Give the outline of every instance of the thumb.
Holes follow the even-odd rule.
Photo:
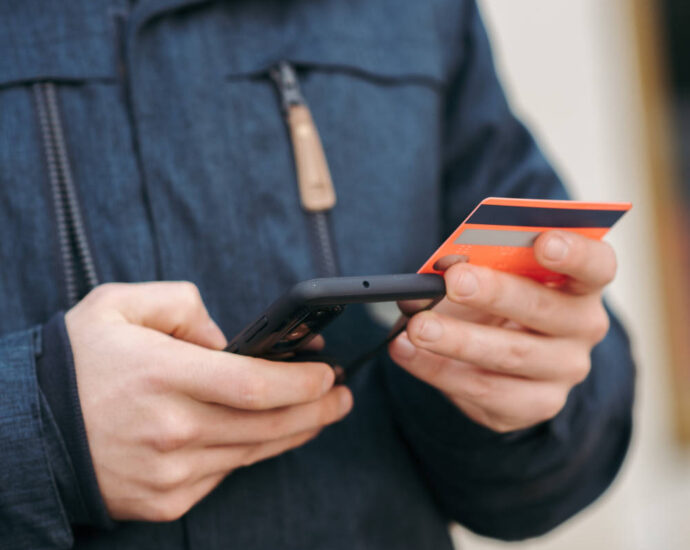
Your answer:
[[[421,311],[429,307],[434,301],[433,299],[418,299],[414,300],[397,301],[398,307],[402,313],[405,317],[410,317],[416,313]]]
[[[108,303],[124,317],[127,322],[168,334],[175,338],[212,349],[224,349],[227,345],[227,341],[221,330],[211,318],[203,302],[198,289],[192,282],[147,282],[145,283],[107,284],[96,289]]]

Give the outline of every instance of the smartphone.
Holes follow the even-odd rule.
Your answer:
[[[445,284],[442,276],[434,274],[398,274],[394,275],[377,275],[366,277],[338,277],[314,279],[298,283],[276,301],[261,315],[230,341],[226,351],[243,355],[276,359],[289,357],[305,345],[343,312],[347,304],[423,299],[439,299],[445,295]]]

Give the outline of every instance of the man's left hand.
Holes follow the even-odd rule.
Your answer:
[[[507,432],[532,426],[552,418],[563,408],[571,388],[585,379],[590,371],[590,354],[593,347],[605,337],[609,327],[609,318],[602,301],[602,290],[616,275],[616,259],[612,246],[570,232],[550,231],[541,235],[535,243],[535,258],[544,267],[567,276],[567,282],[559,288],[553,288],[523,277],[463,263],[453,265],[445,273],[447,296],[433,311],[420,312],[410,319],[406,331],[390,344],[389,351],[396,363],[418,378],[437,388],[473,420],[498,432]]]

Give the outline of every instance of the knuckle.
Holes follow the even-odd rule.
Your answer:
[[[501,368],[507,372],[512,372],[519,371],[524,368],[525,364],[529,357],[531,351],[531,347],[530,343],[525,341],[521,338],[517,338],[509,344],[500,364]]]
[[[527,293],[524,313],[526,317],[526,321],[528,325],[537,324],[542,324],[544,319],[549,319],[554,317],[554,311],[556,307],[556,302],[550,293],[545,292],[541,288],[536,291]]]
[[[169,453],[183,447],[185,443],[175,434],[162,432],[150,437],[150,443],[153,448],[160,453]]]
[[[441,360],[437,360],[435,361],[431,361],[425,368],[426,374],[425,379],[431,382],[439,381],[445,373],[447,367],[445,361]]]
[[[198,440],[201,435],[201,429],[198,423],[189,417],[185,416],[179,422],[175,430],[175,440],[182,443],[182,446],[186,446]]]
[[[431,385],[438,387],[442,387],[452,369],[454,364],[454,360],[444,356],[434,355],[428,360],[424,359],[415,361],[415,367],[416,375]]]
[[[449,342],[449,350],[452,356],[458,358],[468,356],[472,356],[476,349],[477,342],[472,337],[470,331],[460,330],[455,330]]]
[[[272,414],[266,425],[264,433],[264,439],[271,440],[280,438],[284,436],[288,430],[288,419],[286,414]]]
[[[463,391],[471,400],[481,400],[486,398],[493,393],[493,385],[491,377],[484,376],[478,372],[476,375],[469,378],[467,384],[464,384]]]
[[[156,491],[165,493],[173,491],[187,484],[191,478],[191,470],[187,464],[177,458],[159,459],[149,476],[149,482]]]
[[[170,414],[177,417],[186,411],[183,405],[169,401],[170,395],[180,394],[180,386],[179,377],[171,375],[171,367],[170,358],[157,352],[158,345],[154,344],[151,349],[155,351],[155,355],[147,358],[134,358],[139,371],[132,374],[133,383],[148,395],[160,397],[165,401],[156,412],[155,418],[162,426],[167,427],[175,419],[169,420],[164,416]]]
[[[237,400],[240,407],[249,410],[260,409],[266,400],[267,385],[264,379],[258,376],[253,376],[247,373],[243,376],[239,377],[236,381],[235,390],[237,394]]]
[[[171,378],[167,367],[163,358],[157,352],[155,348],[151,357],[141,365],[137,375],[138,380],[144,390],[156,394],[165,392],[169,390],[171,385]]]
[[[201,303],[201,297],[200,292],[198,288],[194,283],[187,281],[178,282],[180,298],[184,304],[190,307],[194,307]]]
[[[199,434],[199,427],[189,418],[185,415],[168,413],[160,418],[158,422],[156,423],[157,427],[150,439],[151,446],[157,451],[161,453],[168,453],[182,448],[198,438]]]
[[[168,382],[165,377],[159,373],[157,369],[151,368],[149,372],[141,375],[141,385],[146,392],[152,394],[157,394],[164,393],[168,388]]]
[[[118,294],[122,286],[120,283],[107,283],[94,287],[84,299],[95,304],[109,303],[114,296]]]

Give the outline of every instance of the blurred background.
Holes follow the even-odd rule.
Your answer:
[[[633,210],[615,227],[608,239],[619,253],[619,275],[607,294],[632,334],[638,370],[635,434],[628,460],[611,489],[592,506],[544,538],[509,544],[481,538],[459,527],[452,528],[458,547],[464,550],[531,549],[690,550],[690,329],[690,260],[690,16],[690,1],[676,0],[479,0],[504,86],[515,111],[532,130],[548,158],[553,162],[576,199],[634,202]]]

